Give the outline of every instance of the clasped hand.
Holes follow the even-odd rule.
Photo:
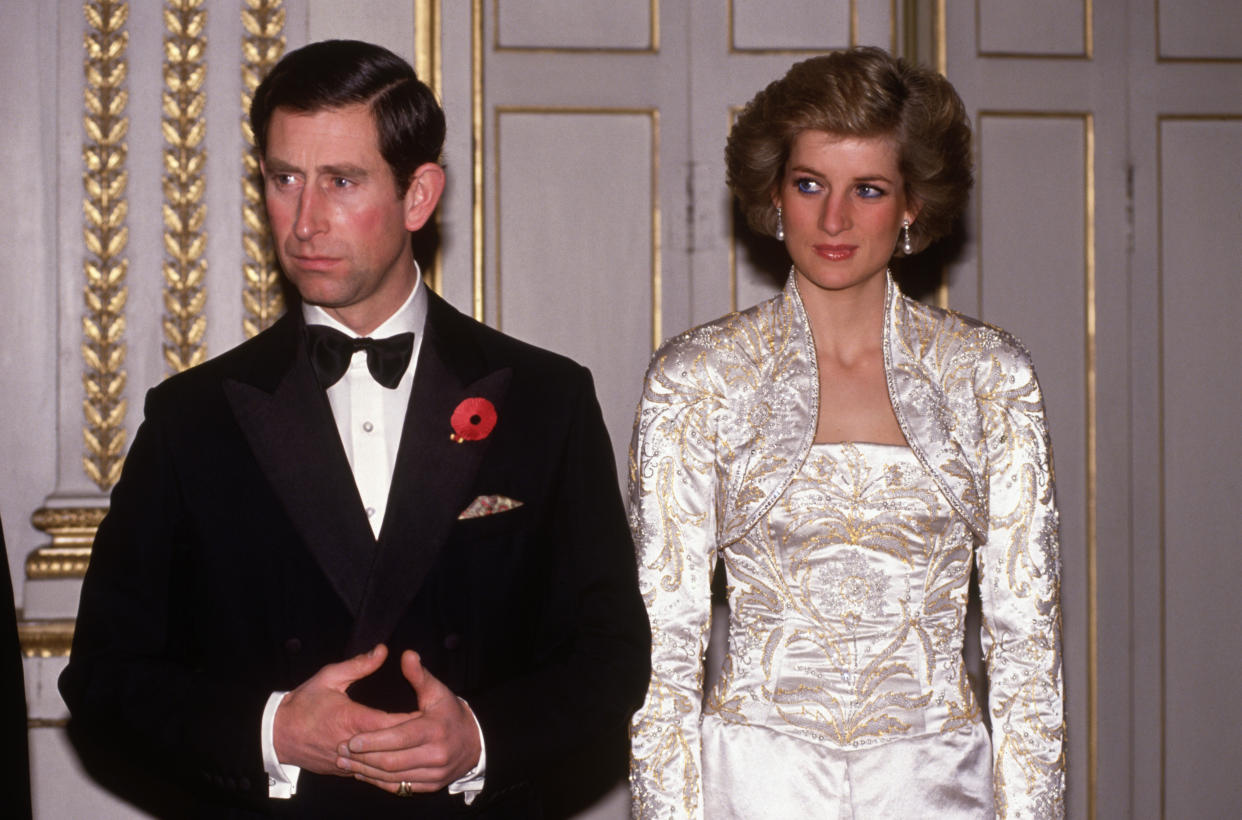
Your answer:
[[[388,653],[382,643],[369,652],[339,663],[327,665],[284,698],[276,712],[273,733],[275,750],[279,761],[321,774],[351,776],[395,794],[403,781],[415,792],[434,792],[454,782],[477,764],[481,750],[477,725],[468,706],[422,666],[418,654],[407,649],[401,656],[401,671],[418,696],[419,710],[407,713],[388,713],[358,704],[345,694],[350,684],[379,670]]]

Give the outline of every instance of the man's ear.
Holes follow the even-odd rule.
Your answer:
[[[418,167],[414,172],[404,197],[405,217],[405,228],[411,232],[419,230],[430,218],[438,204],[445,186],[445,175],[443,167],[436,163],[428,162]]]

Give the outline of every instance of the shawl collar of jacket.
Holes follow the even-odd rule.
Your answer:
[[[719,413],[715,423],[717,468],[726,479],[718,499],[717,540],[721,548],[744,536],[780,497],[811,450],[816,428],[819,392],[814,343],[806,314],[792,272],[782,293],[750,309],[689,332],[689,359],[679,357],[678,367],[716,370],[707,381],[718,385]],[[899,424],[913,452],[978,538],[985,541],[988,524],[986,450],[974,392],[974,369],[980,350],[979,324],[953,313],[930,307],[903,296],[889,275],[887,282],[883,348],[888,392]]]
[[[490,399],[500,412],[512,372],[508,367],[489,372],[471,327],[472,322],[431,292],[411,399],[394,467],[388,510],[377,542],[371,531],[325,393],[316,381],[306,355],[302,321],[294,310],[266,333],[248,343],[256,346],[245,367],[223,385],[236,419],[297,532],[356,620],[351,646],[361,652],[387,636],[421,586],[460,511],[468,504],[473,481],[490,440],[456,443],[449,438],[451,413],[463,399],[477,395]]]

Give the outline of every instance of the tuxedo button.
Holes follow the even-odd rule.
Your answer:
[[[284,643],[284,648],[287,653],[291,655],[296,655],[302,650],[302,642],[296,637],[288,638]]]
[[[461,640],[461,636],[457,633],[448,633],[443,639],[443,647],[448,650],[455,650],[460,646]]]
[[[374,507],[367,507],[365,511],[368,518],[373,517],[376,511]]]
[[[238,784],[239,789],[243,791],[250,791],[250,782],[248,778],[243,776],[239,779]]]
[[[362,425],[363,431],[369,433],[373,431],[374,427],[373,423],[369,421],[365,421]]]

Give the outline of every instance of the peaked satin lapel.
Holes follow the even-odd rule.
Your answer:
[[[234,414],[260,466],[297,531],[346,606],[356,616],[362,607],[367,575],[377,549],[324,391],[317,383],[305,352],[300,321],[286,318],[274,341],[275,354],[240,379],[226,380],[223,387]]]
[[[892,407],[904,434],[952,505],[982,541],[987,539],[987,491],[983,450],[985,439],[976,414],[963,411],[975,405],[971,372],[960,373],[958,360],[975,361],[976,355],[959,356],[962,347],[970,343],[967,334],[960,333],[952,317],[934,318],[927,307],[902,297],[890,275],[888,282],[886,319],[883,346]],[[976,443],[973,449],[963,445],[968,442]]]
[[[469,397],[485,397],[496,406],[500,425],[504,425],[504,400],[512,373],[508,367],[488,373],[468,321],[435,294],[429,294],[428,314],[407,415],[396,460],[387,509],[379,540],[379,553],[371,573],[349,648],[350,652],[361,652],[388,638],[417,593],[438,556],[459,513],[470,503],[477,472],[492,438],[458,443],[450,439],[450,417],[459,403]]]

